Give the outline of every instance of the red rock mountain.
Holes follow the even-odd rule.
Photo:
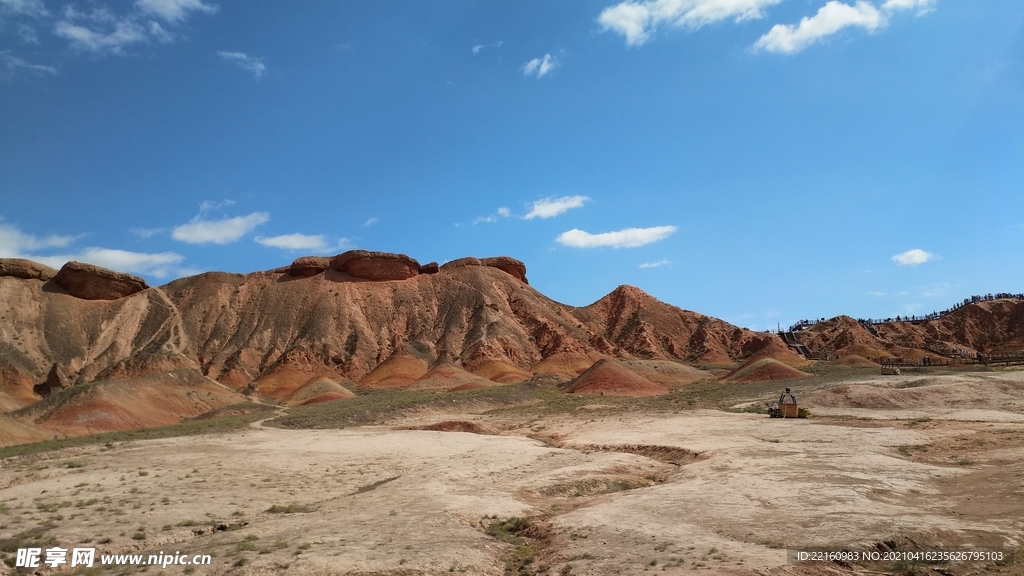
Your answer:
[[[137,278],[88,265],[69,263],[60,272],[23,260],[0,260],[0,403],[6,411],[37,401],[50,385],[59,390],[70,384],[133,378],[187,368],[236,390],[251,389],[285,402],[305,386],[325,376],[335,382],[367,380],[369,386],[408,385],[434,366],[452,365],[489,380],[502,383],[521,381],[535,373],[554,372],[574,377],[602,358],[684,361],[731,365],[757,352],[786,348],[776,336],[748,331],[713,318],[662,303],[633,286],[621,286],[594,304],[579,308],[554,302],[527,284],[525,264],[511,258],[464,258],[442,265],[421,265],[408,256],[353,250],[333,258],[304,257],[287,267],[252,274],[206,273],[150,288]]]

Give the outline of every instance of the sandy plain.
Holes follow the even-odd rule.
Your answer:
[[[209,567],[98,567],[81,573],[311,574],[406,575],[433,574],[868,574],[1024,574],[1024,557],[1012,565],[787,565],[787,547],[928,547],[999,546],[1020,554],[1024,541],[1024,371],[999,370],[982,373],[919,373],[883,378],[859,370],[828,377],[789,381],[814,418],[780,420],[741,410],[771,398],[771,386],[736,387],[721,409],[674,407],[652,410],[597,397],[561,412],[497,409],[492,406],[417,409],[385,416],[373,424],[337,429],[283,429],[268,419],[229,433],[91,445],[3,459],[0,471],[0,543],[6,560],[21,545],[95,546],[100,553],[163,553],[212,554]],[[27,573],[1,564],[2,573]],[[42,567],[41,574],[62,572]]]

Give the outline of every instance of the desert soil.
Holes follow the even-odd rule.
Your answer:
[[[597,396],[587,408],[567,414],[523,416],[521,411],[458,413],[420,411],[380,425],[336,430],[285,430],[261,422],[235,433],[101,445],[6,459],[0,469],[0,541],[29,542],[33,532],[63,547],[90,545],[107,554],[123,552],[213,554],[212,565],[195,569],[196,574],[536,574],[868,574],[863,567],[831,564],[812,567],[787,566],[786,548],[818,546],[868,546],[887,541],[939,546],[1024,546],[1024,370],[995,373],[850,379],[794,385],[815,418],[778,420],[752,413],[706,410],[648,413],[611,409]],[[1012,566],[947,566],[927,574],[1024,574],[1024,558]],[[493,527],[512,517],[529,518],[530,528],[503,533]]]

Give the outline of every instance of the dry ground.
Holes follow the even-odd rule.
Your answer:
[[[704,409],[631,409],[599,397],[566,411],[436,409],[409,411],[373,426],[310,430],[281,429],[258,423],[238,432],[79,447],[3,460],[0,472],[0,549],[30,544],[93,545],[102,551],[213,553],[212,565],[194,570],[198,574],[635,574],[869,574],[863,566],[787,566],[786,547],[894,545],[1021,547],[1024,543],[1024,371],[959,374],[940,372],[883,379],[865,374],[822,376],[792,383],[817,417],[807,420],[772,420],[760,414]],[[881,567],[933,574],[1024,574],[1024,558],[1012,566]],[[738,388],[735,406],[764,394],[765,387]],[[119,568],[108,573],[143,571]]]

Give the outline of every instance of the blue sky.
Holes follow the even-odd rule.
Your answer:
[[[531,284],[557,301],[584,306],[622,284],[636,285],[664,301],[759,330],[805,318],[845,314],[876,317],[939,310],[970,294],[1024,290],[1024,4],[1018,0],[659,0],[655,1],[285,2],[190,0],[0,1],[0,257],[27,257],[56,266],[72,258],[142,275],[153,285],[205,270],[250,271],[277,267],[305,254],[333,254],[354,248],[407,253],[423,262],[506,254],[526,261]]]

